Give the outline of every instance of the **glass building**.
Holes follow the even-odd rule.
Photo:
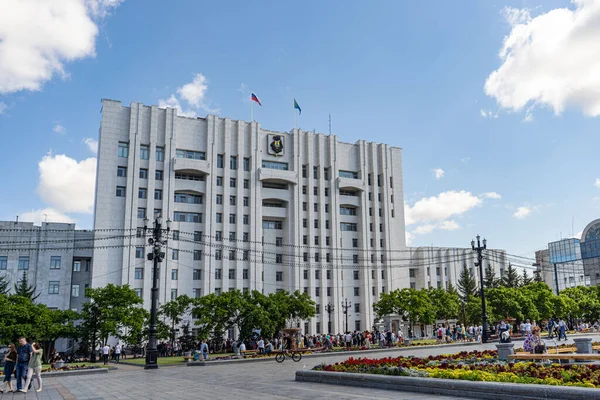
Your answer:
[[[585,275],[590,277],[590,284],[595,286],[600,283],[600,219],[597,219],[588,224],[582,233],[581,246],[581,254],[583,261]]]

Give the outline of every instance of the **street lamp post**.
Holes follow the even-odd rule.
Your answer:
[[[478,260],[477,265],[479,266],[480,284],[480,294],[482,305],[482,326],[483,330],[482,335],[482,342],[487,344],[488,340],[488,319],[486,311],[485,296],[484,291],[483,272],[482,263],[483,257],[482,253],[487,247],[487,242],[485,238],[483,240],[483,246],[481,246],[480,237],[479,235],[476,236],[477,242],[477,248],[475,245],[475,241],[471,240],[472,250],[477,252],[477,256]]]
[[[325,309],[328,314],[328,333],[331,334],[331,314],[334,310],[334,305],[330,303],[328,303]]]
[[[165,254],[162,250],[162,246],[167,244],[167,240],[162,238],[164,233],[167,237],[170,230],[170,218],[166,222],[167,228],[162,230],[162,216],[159,215],[155,217],[154,227],[150,229],[147,227],[148,219],[144,219],[144,233],[151,230],[151,236],[148,240],[148,244],[153,245],[153,251],[147,254],[147,259],[153,262],[153,284],[151,292],[151,314],[149,332],[149,340],[146,353],[146,360],[145,369],[158,369],[158,364],[157,359],[158,355],[156,334],[157,334],[158,289],[158,273],[159,264],[164,259]]]
[[[342,302],[342,308],[344,309],[345,319],[346,317],[345,329],[346,334],[348,331],[348,310],[351,306],[351,302],[348,302],[347,298],[346,297],[345,302]]]

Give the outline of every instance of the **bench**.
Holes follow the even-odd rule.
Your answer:
[[[572,348],[568,347],[570,348],[559,348],[558,350],[558,354],[565,353],[575,353],[578,349],[574,347]],[[547,348],[548,355],[549,354],[557,354],[556,349],[557,348]],[[526,352],[517,352],[516,355],[528,355],[532,353]]]
[[[192,361],[194,360],[194,356],[183,356],[185,362],[186,361]]]
[[[247,350],[243,351],[240,351],[240,354],[244,357],[252,355],[254,355],[258,354],[258,350]]]
[[[515,354],[507,356],[509,359],[516,360],[545,360],[549,359],[556,360],[600,360],[600,354]]]

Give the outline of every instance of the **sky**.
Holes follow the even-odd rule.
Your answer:
[[[331,114],[332,132],[345,142],[365,139],[402,148],[407,237],[411,246],[467,247],[477,234],[487,238],[489,247],[506,249],[509,253],[529,257],[552,241],[580,234],[586,224],[598,217],[600,206],[600,172],[598,168],[600,97],[600,0],[553,1],[337,1],[248,1],[62,0],[0,0],[0,157],[2,161],[0,211],[1,220],[52,221],[76,222],[78,227],[91,230],[98,133],[102,98],[179,108],[181,114],[203,116],[210,113],[242,120],[250,120],[250,92],[257,93],[264,106],[254,108],[254,117],[265,129],[287,131],[293,127],[293,98],[302,106],[297,127],[328,134],[328,118]]]

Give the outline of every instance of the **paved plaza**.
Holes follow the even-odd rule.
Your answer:
[[[309,369],[321,363],[333,363],[347,359],[349,355],[333,355],[324,357],[305,358],[298,363],[288,360],[279,365],[274,361],[233,363],[200,367],[163,367],[158,370],[147,371],[139,367],[120,365],[119,369],[106,374],[49,378],[44,380],[44,390],[39,393],[34,392],[0,395],[0,400],[38,399],[42,400],[77,399],[227,399],[235,398],[254,399],[389,399],[423,400],[428,399],[442,400],[457,399],[452,397],[338,386],[295,382],[295,371],[304,368]],[[480,349],[495,349],[494,343],[489,345],[469,346],[457,345],[422,349],[416,348],[386,351],[375,354],[365,354],[364,357],[377,357],[407,355],[424,356]],[[516,342],[514,347],[520,347],[523,342]],[[593,335],[594,340],[598,340],[598,335]]]

